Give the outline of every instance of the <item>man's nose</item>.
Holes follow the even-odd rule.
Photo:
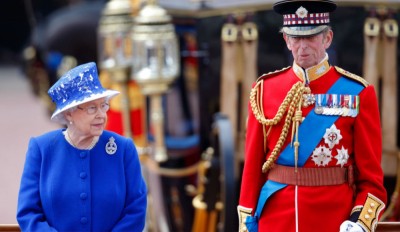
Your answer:
[[[300,42],[300,46],[303,48],[308,47],[308,42],[305,38],[301,38],[299,44]]]

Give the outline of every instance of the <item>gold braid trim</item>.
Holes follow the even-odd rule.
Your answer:
[[[357,221],[366,232],[374,232],[376,228],[378,222],[378,218],[381,212],[385,207],[385,206],[384,202],[369,192],[368,195]]]
[[[298,126],[302,119],[301,115],[301,108],[303,97],[303,93],[309,91],[309,88],[305,87],[302,82],[298,82],[292,86],[279,108],[277,113],[273,119],[266,119],[263,112],[262,101],[262,94],[260,97],[259,89],[261,85],[261,95],[262,93],[263,80],[260,80],[252,89],[250,93],[250,102],[251,108],[258,122],[265,126],[272,126],[278,124],[282,119],[287,110],[287,114],[285,120],[284,125],[279,138],[271,154],[263,165],[262,172],[265,173],[272,167],[278,156],[287,137],[292,120],[295,122],[293,132],[296,131],[296,136],[294,144],[296,149],[295,150],[295,155],[297,160],[298,152],[298,146],[300,145],[298,141]]]
[[[341,74],[360,83],[365,87],[367,87],[369,84],[365,79],[357,75],[343,69],[339,67],[335,66],[334,66],[336,70],[337,71]]]
[[[250,93],[250,103],[253,113],[258,121],[262,124],[265,125],[270,126],[278,124],[281,120],[285,112],[290,104],[293,100],[295,94],[302,85],[301,81],[292,86],[291,90],[288,92],[284,100],[280,106],[277,113],[274,117],[273,119],[266,119],[262,113],[261,114],[262,109],[262,105],[261,100],[263,99],[259,96],[258,91],[258,87],[263,84],[263,80],[261,80],[253,87]],[[256,98],[257,95],[257,100]]]
[[[247,208],[239,205],[237,208],[239,219],[239,232],[248,232],[245,222],[246,222],[246,218],[249,216],[251,216],[253,208]]]

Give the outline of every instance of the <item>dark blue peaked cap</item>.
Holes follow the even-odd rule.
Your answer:
[[[327,26],[330,22],[329,13],[334,11],[337,7],[335,2],[328,0],[311,0],[309,1],[287,0],[276,2],[273,6],[274,11],[282,15],[283,17],[283,25],[282,32],[290,36],[309,36],[317,34],[323,31]]]
[[[286,14],[294,14],[298,8],[302,6],[306,8],[310,13],[320,13],[333,12],[337,7],[335,2],[328,0],[311,0],[307,1],[289,0],[283,0],[285,1],[280,1],[273,4],[273,7],[274,11],[278,13],[283,15]]]

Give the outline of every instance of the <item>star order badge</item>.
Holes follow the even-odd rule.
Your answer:
[[[331,151],[330,149],[326,147],[321,145],[314,150],[312,155],[312,159],[317,166],[326,166],[332,160],[332,156]]]
[[[342,136],[339,129],[336,128],[335,124],[333,124],[330,128],[326,129],[326,131],[323,137],[326,144],[328,144],[329,148],[332,149],[335,145],[339,144],[339,142],[342,138]]]
[[[114,155],[116,153],[117,149],[117,144],[115,143],[115,139],[112,137],[111,136],[105,147],[106,153],[110,155]]]
[[[337,159],[337,165],[341,165],[342,168],[347,162],[349,158],[348,150],[346,149],[342,146],[342,148],[341,149],[337,149],[337,153],[338,153],[336,157],[335,155],[335,159]]]

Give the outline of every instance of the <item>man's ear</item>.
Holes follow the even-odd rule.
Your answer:
[[[328,49],[330,46],[333,40],[333,32],[334,31],[330,30],[326,33],[325,38],[325,44],[324,42],[325,49]]]
[[[291,47],[290,43],[289,38],[286,34],[283,34],[283,37],[286,43],[287,48],[291,51]]]

